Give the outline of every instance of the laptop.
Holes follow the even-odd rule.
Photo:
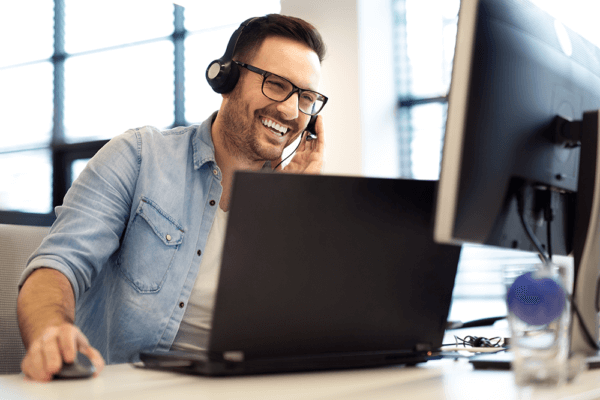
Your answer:
[[[143,353],[139,356],[145,367],[212,376],[370,367],[394,364],[414,365],[437,357],[435,351],[441,346],[449,310],[460,251],[460,247],[433,243],[432,227],[436,182],[411,180],[253,172],[238,172],[235,176],[211,331],[207,351],[200,353],[177,352]]]

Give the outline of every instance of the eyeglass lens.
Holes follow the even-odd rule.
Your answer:
[[[265,77],[263,84],[263,93],[272,100],[279,101],[283,101],[294,89],[290,82],[276,75],[271,74]],[[299,96],[299,109],[304,113],[313,115],[320,111],[324,104],[322,96],[315,92],[301,89],[301,92]]]

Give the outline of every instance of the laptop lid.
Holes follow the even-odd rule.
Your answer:
[[[336,353],[340,354],[378,352],[423,353],[441,346],[461,247],[433,243],[432,220],[436,182],[392,179],[238,172],[235,176],[209,346],[209,354],[239,361],[264,358],[276,358]]]

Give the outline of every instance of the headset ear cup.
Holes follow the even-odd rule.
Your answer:
[[[205,75],[207,81],[212,89],[216,91],[216,88],[218,88],[222,67],[222,63],[220,59],[218,59],[211,62],[207,68]]]
[[[224,62],[221,60],[215,60],[208,66],[206,73],[206,79],[213,90],[218,93],[227,93],[233,90],[239,79],[239,67],[234,63],[230,61]]]
[[[243,22],[231,36],[224,55],[219,59],[215,60],[209,64],[205,75],[209,84],[214,91],[221,94],[231,92],[237,83],[240,75],[239,66],[234,62],[232,60],[235,53],[237,43],[245,27],[258,18],[252,17]]]
[[[218,93],[228,93],[232,91],[235,87],[239,79],[240,73],[239,66],[235,63],[231,61],[227,63],[224,69],[228,70],[224,79],[222,91]]]

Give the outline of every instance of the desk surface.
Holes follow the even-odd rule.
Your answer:
[[[147,370],[128,364],[107,366],[99,377],[87,380],[40,383],[30,381],[21,374],[0,376],[0,398],[4,400],[73,399],[124,399],[129,400],[144,399],[263,399],[309,399],[313,400],[338,399],[356,400],[361,399],[379,400],[408,398],[413,399],[520,399],[511,371],[474,371],[466,360],[453,361],[447,359],[428,363],[415,367],[390,367],[358,370],[266,375],[240,377],[210,378]],[[584,371],[573,383],[556,390],[538,390],[525,393],[525,398],[550,400],[555,399],[600,399],[600,370]]]

